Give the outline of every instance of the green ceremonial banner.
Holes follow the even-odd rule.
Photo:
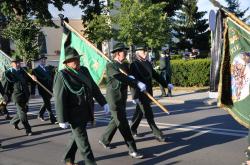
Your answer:
[[[11,61],[10,57],[7,56],[4,52],[0,50],[0,79],[1,79],[3,72],[10,67],[11,63]]]
[[[63,62],[65,58],[65,54],[64,50],[65,48],[66,42],[70,42],[69,43],[67,46],[69,45],[77,50],[77,52],[81,55],[80,62],[81,65],[87,67],[92,77],[97,84],[99,84],[101,81],[103,77],[104,72],[106,67],[106,63],[107,63],[106,59],[102,57],[102,55],[97,52],[90,44],[80,38],[73,32],[69,31],[70,32],[66,35],[67,34],[63,33],[62,40],[60,57],[59,66],[59,70],[63,69],[65,67],[63,63]]]
[[[250,57],[244,54],[244,52],[250,52],[250,32],[245,29],[230,18],[226,18],[226,26],[224,34],[224,50],[222,60],[222,66],[220,76],[219,92],[218,105],[224,108],[241,124],[250,129]]]

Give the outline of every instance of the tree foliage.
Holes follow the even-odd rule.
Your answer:
[[[104,41],[106,41],[112,38],[112,33],[110,16],[108,14],[108,7],[104,0],[89,0],[85,1],[81,1],[80,7],[85,15],[82,15],[83,25],[85,29],[84,34],[89,39],[93,42],[98,44],[99,45]]]
[[[243,18],[245,14],[249,9],[249,7],[245,8],[247,9],[241,10],[240,8],[240,4],[238,0],[225,0],[227,3],[227,7],[228,11],[229,11],[235,14],[237,17],[242,18]],[[250,16],[248,16],[248,17],[243,20],[246,21],[248,20]]]
[[[96,19],[96,15],[100,15],[103,14],[103,10],[105,9],[105,1],[103,0],[84,0],[86,1],[81,1],[80,5],[79,5],[82,10],[84,14],[83,16],[82,14],[82,17],[83,23],[87,25],[91,20]]]
[[[117,3],[117,1],[106,1],[109,3],[107,8],[107,4],[105,4],[103,0],[89,0],[87,1],[83,1],[80,6],[85,14],[82,16],[83,24],[85,27],[85,33],[87,33],[88,38],[94,42],[99,43],[103,41],[111,39],[112,37],[116,37],[117,35],[116,31],[113,30],[111,25],[110,10],[111,9],[121,10],[119,8],[115,7],[114,8],[114,3]],[[168,1],[164,0],[152,0],[152,4],[160,4],[164,3],[163,7],[160,8],[159,13],[166,13],[168,17],[174,16],[175,12],[175,11],[179,9],[183,1],[184,0],[172,0]],[[170,21],[165,21],[165,23],[169,25]],[[117,21],[113,21],[116,19],[112,19],[112,24]],[[165,26],[167,27],[166,31],[168,31],[169,27]],[[144,2],[146,3],[150,2],[149,0],[148,2]],[[111,10],[111,15],[113,14]],[[128,3],[130,2],[126,2],[124,3]],[[133,2],[134,3],[132,0],[131,3]]]
[[[176,11],[180,9],[183,3],[183,0],[152,0],[153,3],[158,3],[165,2],[166,4],[166,5],[163,9],[164,12],[167,13],[168,16],[171,17],[175,15]]]
[[[0,7],[1,12],[4,16],[8,18],[8,24],[3,31],[4,37],[11,39],[14,43],[16,47],[16,54],[22,57],[27,61],[35,58],[39,53],[38,36],[40,32],[40,26],[55,26],[52,20],[52,16],[47,7],[51,4],[55,6],[59,11],[63,11],[63,5],[68,4],[77,5],[80,0],[20,0],[1,0]]]
[[[10,53],[10,44],[8,39],[3,38],[2,31],[6,26],[8,22],[7,23],[7,19],[0,11],[0,49],[6,53]]]
[[[119,12],[112,17],[112,21],[117,27],[117,36],[115,36],[115,39],[126,43],[129,45],[134,45],[143,43],[150,47],[155,48],[162,46],[167,42],[169,38],[168,17],[164,14],[163,9],[166,4],[162,3],[152,4],[151,0],[145,0],[140,2],[139,0],[120,0],[120,6],[114,5],[114,9]]]
[[[10,38],[13,42],[14,41],[16,48],[15,54],[21,56],[22,56],[25,61],[29,61],[33,59],[38,56],[39,48],[37,40],[38,36],[40,32],[40,27],[36,25],[34,21],[30,19],[25,19],[21,20],[17,19],[13,19],[15,20],[11,20],[7,26],[3,31],[3,36]]]
[[[77,5],[79,1],[80,0],[1,0],[0,6],[1,10],[1,11],[5,16],[17,19],[26,19],[28,16],[32,18],[38,20],[36,21],[42,25],[55,25],[52,21],[52,16],[50,12],[49,11],[48,6],[51,4],[60,11],[64,10],[63,9],[63,5],[66,4]]]
[[[180,12],[178,12],[175,20],[174,21],[174,36],[180,41],[177,43],[177,47],[182,50],[193,47],[203,50],[208,50],[209,48],[209,37],[207,19],[203,19],[204,16],[206,12],[199,12],[198,9],[197,4],[197,0],[184,0],[184,2]]]
[[[104,41],[106,41],[112,38],[113,36],[113,34],[112,29],[110,23],[111,25],[110,17],[107,15],[95,15],[97,14],[93,15],[93,19],[86,25],[86,28],[85,33],[87,33],[87,37],[92,41],[98,44],[100,44]]]

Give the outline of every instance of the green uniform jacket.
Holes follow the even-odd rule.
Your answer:
[[[127,64],[123,63],[124,64],[121,64],[115,61],[113,61],[108,63],[107,63],[106,67],[107,81],[107,88],[106,97],[111,109],[111,110],[115,110],[117,106],[126,104],[127,96],[127,91],[128,85],[134,88],[137,88],[137,83],[138,81],[134,79],[128,77],[119,71],[119,68],[123,70],[127,73],[128,73],[129,68]]]
[[[32,74],[36,76],[38,81],[45,86],[48,90],[52,91],[53,84],[53,80],[55,71],[55,67],[51,66],[47,66],[46,65],[45,70],[39,65],[39,66],[32,70]],[[39,85],[38,86],[38,90],[40,95],[47,97],[53,97],[50,94]]]
[[[136,80],[143,82],[146,86],[146,91],[152,95],[153,95],[152,86],[152,78],[154,79],[164,87],[167,87],[168,85],[164,79],[154,70],[150,62],[146,60],[147,61],[144,61],[136,60],[132,62],[130,66],[130,74],[134,76]],[[132,91],[133,99],[139,98],[141,102],[142,101],[150,102],[150,99],[145,95],[141,92],[139,90],[133,89]]]
[[[32,79],[25,73],[24,69],[27,69],[25,68],[20,68],[19,72],[12,68],[11,68],[7,70],[6,70],[3,75],[2,82],[4,89],[4,93],[8,95],[12,95],[12,98],[14,102],[28,102],[30,94],[28,85],[30,81],[31,83],[32,81]]]
[[[64,69],[56,73],[54,81],[54,88],[55,106],[58,122],[61,123],[68,122],[72,124],[76,124],[84,122],[93,121],[94,117],[94,112],[93,114],[94,107],[94,103],[93,98],[102,106],[106,104],[106,101],[99,88],[94,81],[91,76],[87,68],[85,67],[81,67],[78,75],[68,69]]]

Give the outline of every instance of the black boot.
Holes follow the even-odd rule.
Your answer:
[[[12,118],[8,115],[10,114],[6,114],[5,119],[7,120],[11,120]]]
[[[50,116],[50,120],[52,124],[58,124],[58,123],[55,116],[51,113]]]
[[[168,92],[167,97],[172,97],[172,92],[170,88],[168,88]]]

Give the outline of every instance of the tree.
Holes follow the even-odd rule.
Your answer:
[[[204,16],[206,12],[198,12],[197,1],[198,0],[184,0],[184,2],[180,12],[178,12],[175,20],[174,21],[174,36],[180,41],[177,43],[177,47],[182,50],[193,47],[203,50],[209,50],[209,37],[207,19],[203,19]]]
[[[28,15],[29,16],[30,16],[34,19],[36,19],[39,24],[44,25],[53,25],[55,26],[52,20],[52,16],[50,12],[49,11],[48,6],[51,4],[60,11],[64,10],[63,9],[63,5],[66,4],[77,5],[80,0],[1,0],[0,6],[1,10],[1,11],[5,16],[17,19],[26,19]]]
[[[82,1],[79,7],[83,10],[84,14],[83,16],[82,14],[83,26],[85,27],[84,34],[88,39],[95,43],[96,43],[98,48],[101,48],[101,43],[108,40],[112,38],[112,33],[110,16],[108,14],[108,7],[104,0],[89,0],[87,1]]]
[[[112,17],[112,23],[115,24],[117,32],[116,40],[124,42],[128,45],[146,44],[148,46],[152,48],[157,48],[162,46],[166,44],[169,39],[168,17],[164,14],[163,9],[166,4],[162,3],[152,4],[151,0],[144,0],[143,2],[138,0],[121,0],[119,6],[114,5],[114,9],[119,12]]]
[[[168,16],[170,17],[174,16],[176,11],[180,9],[183,3],[183,0],[152,0],[153,3],[158,3],[165,2],[166,4],[166,5],[163,9],[164,12],[167,13]]]
[[[240,10],[240,4],[238,0],[225,0],[227,3],[227,7],[228,11],[229,11],[235,14],[237,17],[242,18],[243,18],[245,14],[249,9],[249,8],[248,6],[245,10],[241,11],[243,10]],[[243,21],[247,21],[248,20],[250,16],[246,17],[248,18],[243,19]]]
[[[67,3],[68,4],[77,5],[80,0],[55,0],[57,1],[49,0],[1,0],[0,7],[2,14],[8,18],[9,22],[7,26],[3,31],[5,37],[12,40],[16,47],[16,53],[25,59],[25,62],[35,58],[39,53],[38,36],[40,32],[40,27],[45,25],[46,26],[57,26],[53,23],[51,14],[48,9],[48,4],[53,4],[59,11],[63,11],[63,5]]]
[[[10,52],[10,44],[9,40],[2,37],[2,31],[6,26],[8,22],[6,17],[0,12],[0,49],[6,53],[9,54]]]
[[[81,1],[81,4],[79,5],[82,10],[84,14],[85,15],[82,15],[83,24],[86,25],[92,20],[97,16],[95,15],[99,15],[103,14],[103,10],[105,7],[104,2],[106,1],[102,0],[87,0],[85,1]]]
[[[87,38],[94,42],[98,45],[99,45],[104,41],[106,41],[112,38],[113,36],[113,32],[110,24],[111,24],[110,18],[109,16],[104,14],[102,15],[95,15],[97,14],[93,15],[93,19],[86,25],[86,28],[85,33],[87,34]]]
[[[4,37],[8,37],[13,41],[14,41],[16,48],[15,54],[23,57],[24,61],[27,62],[28,62],[37,57],[39,52],[38,40],[38,36],[40,32],[40,27],[38,27],[34,21],[34,20],[29,19],[25,19],[19,20],[20,19],[16,19],[14,20],[10,20],[9,24],[7,26],[3,31],[3,35]]]

